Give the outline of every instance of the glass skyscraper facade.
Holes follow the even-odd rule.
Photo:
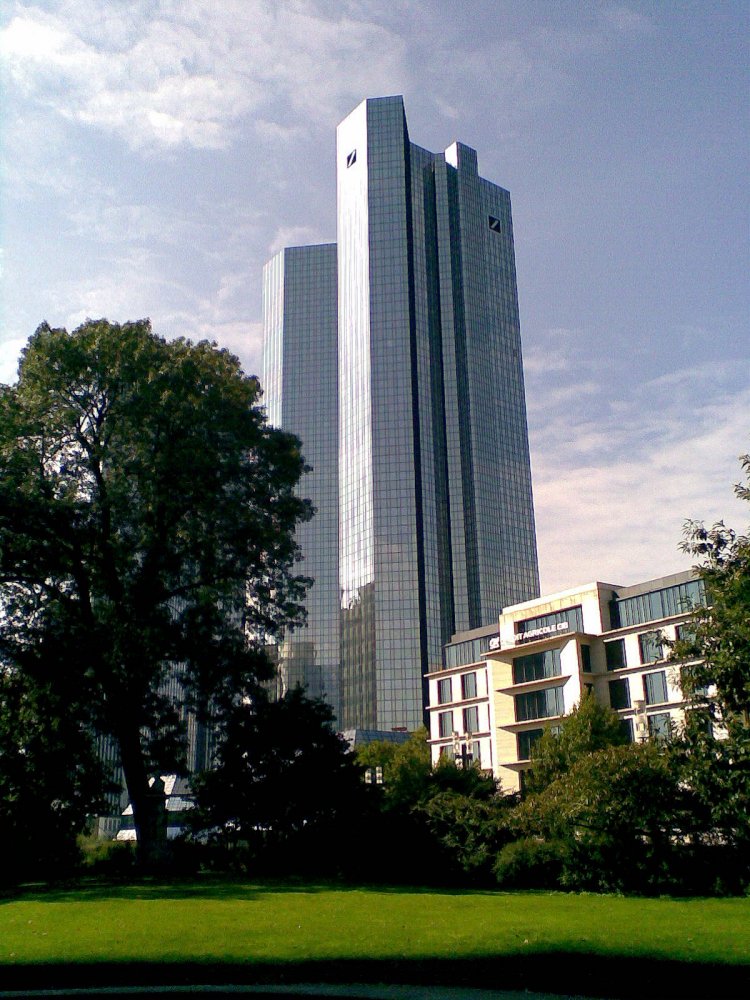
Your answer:
[[[299,527],[298,536],[304,559],[298,570],[315,581],[306,598],[308,626],[289,632],[278,648],[280,678],[284,690],[302,683],[310,696],[324,696],[339,716],[338,460],[337,355],[337,262],[335,244],[283,249],[265,265],[263,277],[264,347],[262,381],[268,421],[298,435],[303,441],[303,454],[312,471],[305,476],[302,488],[317,510],[313,521]]]
[[[459,143],[436,155],[410,142],[401,97],[366,100],[340,124],[337,135],[337,241],[338,447],[338,653],[340,725],[370,729],[416,729],[423,721],[423,673],[442,668],[442,648],[454,632],[492,623],[503,606],[536,597],[539,592],[509,192],[479,177],[475,151]],[[309,462],[308,429],[272,411],[280,378],[269,371],[265,385],[272,420],[301,435]],[[266,342],[286,319],[287,300],[276,287],[266,321]],[[277,370],[283,374],[295,361],[277,353]],[[315,519],[308,528],[310,540],[318,533]]]

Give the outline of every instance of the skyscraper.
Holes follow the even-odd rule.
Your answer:
[[[504,605],[538,596],[538,579],[509,192],[478,176],[476,152],[459,143],[436,155],[410,142],[401,97],[365,100],[339,125],[337,137],[338,471],[340,725],[379,729],[416,728],[423,718],[422,674],[442,667],[442,646],[454,632],[492,623]],[[307,455],[306,428],[284,422],[301,435]]]
[[[304,478],[303,489],[317,510],[314,520],[298,528],[298,541],[305,556],[299,571],[315,580],[306,597],[308,626],[288,634],[278,648],[279,667],[284,688],[305,685],[310,696],[324,696],[339,715],[338,461],[337,356],[337,284],[336,245],[331,244],[283,249],[265,265],[263,276],[264,347],[262,385],[269,422],[302,437],[304,457],[313,470]]]

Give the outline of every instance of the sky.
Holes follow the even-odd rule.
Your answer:
[[[15,381],[18,352],[42,320],[72,329],[89,317],[121,322],[149,317],[157,334],[212,340],[238,354],[248,374],[261,370],[261,265],[282,246],[335,240],[335,125],[365,97],[404,94],[411,141],[438,152],[457,139],[477,149],[481,174],[511,191],[512,198],[542,594],[597,580],[625,585],[685,569],[692,561],[678,550],[686,518],[747,527],[747,507],[732,494],[741,472],[737,456],[750,451],[749,208],[747,174],[750,157],[750,0],[624,0],[338,0],[4,0],[0,22],[4,103],[0,125],[1,183],[0,382]]]

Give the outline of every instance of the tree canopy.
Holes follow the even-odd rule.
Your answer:
[[[308,699],[298,686],[274,701],[259,695],[252,704],[239,704],[221,726],[214,767],[194,779],[197,807],[190,823],[196,831],[206,831],[234,854],[237,862],[247,861],[268,867],[288,865],[293,858],[302,870],[307,854],[317,854],[317,863],[322,864],[320,853],[338,847],[361,789],[360,776],[345,738],[335,731],[333,710],[321,699]]]
[[[618,715],[610,708],[601,705],[592,694],[584,691],[581,700],[563,720],[560,725],[554,728],[548,726],[533,746],[531,752],[532,768],[528,784],[529,790],[540,791],[565,774],[582,758],[607,747],[623,745],[629,741],[623,729]]]
[[[709,528],[699,521],[686,522],[682,549],[700,560],[694,569],[706,586],[707,606],[695,609],[683,637],[672,647],[672,658],[683,661],[682,678],[690,703],[683,732],[673,746],[673,758],[693,796],[694,838],[721,849],[722,868],[716,882],[735,889],[745,887],[750,879],[750,538],[719,522]],[[740,458],[746,481],[735,486],[737,497],[750,503],[750,454]]]
[[[707,707],[713,706],[725,725],[739,724],[746,729],[750,728],[750,536],[738,534],[721,521],[708,528],[700,521],[687,521],[681,549],[700,560],[695,570],[706,586],[707,604],[693,612],[690,635],[675,645],[674,656],[690,661],[683,671],[683,681],[689,692],[701,699],[701,691],[712,685],[711,700],[703,699]],[[735,485],[735,493],[741,499],[750,502],[750,454],[740,458],[747,482]]]
[[[88,816],[102,807],[102,793],[106,787],[104,771],[92,739],[75,704],[46,685],[33,684],[17,673],[0,669],[0,886],[31,877],[64,875],[77,860],[76,839]]]
[[[168,341],[153,334],[148,320],[120,325],[90,320],[71,333],[42,324],[23,351],[17,384],[0,388],[0,662],[2,669],[71,699],[93,731],[116,740],[141,843],[147,855],[155,831],[147,784],[150,774],[181,767],[184,756],[184,710],[210,717],[251,696],[270,671],[263,643],[300,618],[305,579],[295,574],[295,526],[312,512],[296,490],[305,467],[298,439],[266,424],[258,381],[244,374],[236,357],[206,342]]]

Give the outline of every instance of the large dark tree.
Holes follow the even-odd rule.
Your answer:
[[[180,765],[185,749],[180,713],[187,707],[205,716],[220,713],[253,693],[270,670],[262,643],[299,618],[305,580],[294,575],[296,524],[310,515],[309,505],[294,492],[304,468],[298,439],[266,425],[257,379],[244,375],[236,358],[211,344],[158,338],[147,321],[119,325],[90,320],[71,334],[42,324],[23,352],[17,385],[0,389],[0,668],[64,696],[81,708],[91,729],[117,741],[143,858],[149,861],[158,846],[158,806],[149,795],[149,776]]]
[[[262,865],[267,870],[320,873],[335,870],[337,857],[345,846],[362,791],[359,772],[345,739],[335,731],[333,711],[321,699],[308,699],[301,688],[295,688],[276,701],[260,695],[252,704],[239,704],[221,726],[217,750],[217,766],[194,779],[197,807],[190,818],[192,827],[228,849],[226,859],[236,864]]]
[[[104,774],[91,735],[70,699],[44,685],[29,682],[17,672],[0,671],[0,886],[32,877],[58,877],[68,874],[77,857],[76,836],[84,827],[87,815],[103,806]]]

